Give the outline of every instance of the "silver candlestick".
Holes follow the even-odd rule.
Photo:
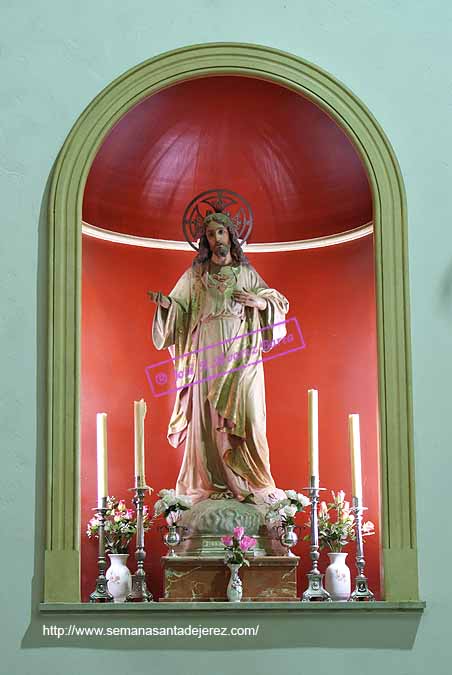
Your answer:
[[[107,581],[105,574],[106,567],[105,546],[105,531],[104,527],[105,523],[105,517],[107,510],[107,498],[103,497],[100,503],[101,505],[94,509],[97,515],[97,519],[99,524],[98,534],[99,540],[98,565],[98,576],[96,582],[96,589],[90,594],[89,601],[92,602],[113,602],[113,596],[108,592]]]
[[[144,497],[146,492],[149,492],[153,489],[146,485],[141,485],[141,480],[139,476],[136,479],[136,487],[130,489],[135,491],[135,496],[132,500],[136,509],[137,526],[136,541],[137,546],[135,554],[137,565],[136,573],[132,577],[132,589],[126,599],[127,602],[149,602],[154,600],[152,594],[147,588],[146,577],[146,573],[144,569],[144,561],[146,557],[146,553],[144,547],[144,532],[143,513]]]
[[[362,530],[363,511],[367,509],[362,505],[362,498],[354,496],[352,500],[353,506],[353,510],[355,514],[356,530],[356,566],[359,574],[355,577],[355,589],[350,596],[349,601],[374,601],[376,596],[369,590],[367,578],[363,573],[365,565],[364,550]]]
[[[319,499],[319,492],[326,488],[320,488],[318,484],[318,478],[311,476],[310,481],[310,488],[303,488],[309,492],[311,507],[311,527],[310,538],[311,544],[310,551],[310,555],[312,562],[312,570],[307,574],[308,580],[308,587],[301,597],[301,601],[308,602],[312,600],[327,601],[332,602],[330,594],[323,588],[323,574],[320,573],[318,567],[319,554],[318,531],[318,512],[317,507]]]

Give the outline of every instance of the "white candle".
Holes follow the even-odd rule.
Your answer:
[[[360,431],[359,414],[349,414],[349,440],[351,457],[352,477],[352,496],[362,499],[362,483],[361,460]]]
[[[137,486],[141,487],[145,485],[144,466],[144,420],[146,413],[146,402],[142,399],[139,401],[134,401],[134,427],[135,441],[134,445],[135,455],[135,476],[137,480]]]
[[[308,389],[308,413],[309,435],[309,460],[310,478],[314,476],[316,484],[318,482],[319,474],[319,442],[318,419],[318,391],[314,389]]]
[[[97,481],[98,503],[98,507],[101,508],[103,498],[107,497],[108,493],[107,468],[107,413],[97,413],[96,417],[97,431]]]

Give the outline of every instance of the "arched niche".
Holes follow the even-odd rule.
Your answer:
[[[350,137],[365,164],[373,192],[378,335],[378,366],[383,554],[385,583],[384,592],[386,601],[413,600],[418,598],[413,464],[410,340],[405,194],[399,168],[392,149],[381,128],[360,100],[327,73],[297,57],[262,46],[222,43],[187,47],[153,58],[122,75],[96,97],[77,121],[66,140],[54,167],[49,198],[49,308],[47,521],[44,598],[46,602],[77,602],[80,598],[79,513],[79,437],[81,246],[82,202],[85,183],[94,157],[109,130],[133,106],[156,91],[186,79],[211,75],[236,74],[267,79],[305,95],[326,111]]]

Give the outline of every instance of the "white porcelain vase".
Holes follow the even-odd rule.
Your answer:
[[[239,575],[240,564],[228,563],[227,565],[230,571],[230,577],[227,588],[227,595],[228,601],[233,602],[240,602],[242,598],[243,593],[243,589],[242,582]]]
[[[330,563],[326,570],[325,579],[325,587],[333,601],[348,601],[351,591],[351,574],[346,562],[347,553],[339,552],[329,552]]]
[[[110,553],[110,566],[106,572],[107,586],[108,590],[113,597],[115,603],[122,603],[126,601],[127,595],[131,592],[132,586],[132,579],[130,571],[127,566],[128,554],[114,554]]]

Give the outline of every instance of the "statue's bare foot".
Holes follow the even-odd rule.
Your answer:
[[[254,493],[251,493],[250,491],[250,493],[244,496],[239,500],[243,503],[248,503],[256,505],[255,497]]]
[[[227,499],[233,499],[234,497],[233,493],[229,490],[225,490],[225,491],[210,493],[209,498],[214,500]]]

